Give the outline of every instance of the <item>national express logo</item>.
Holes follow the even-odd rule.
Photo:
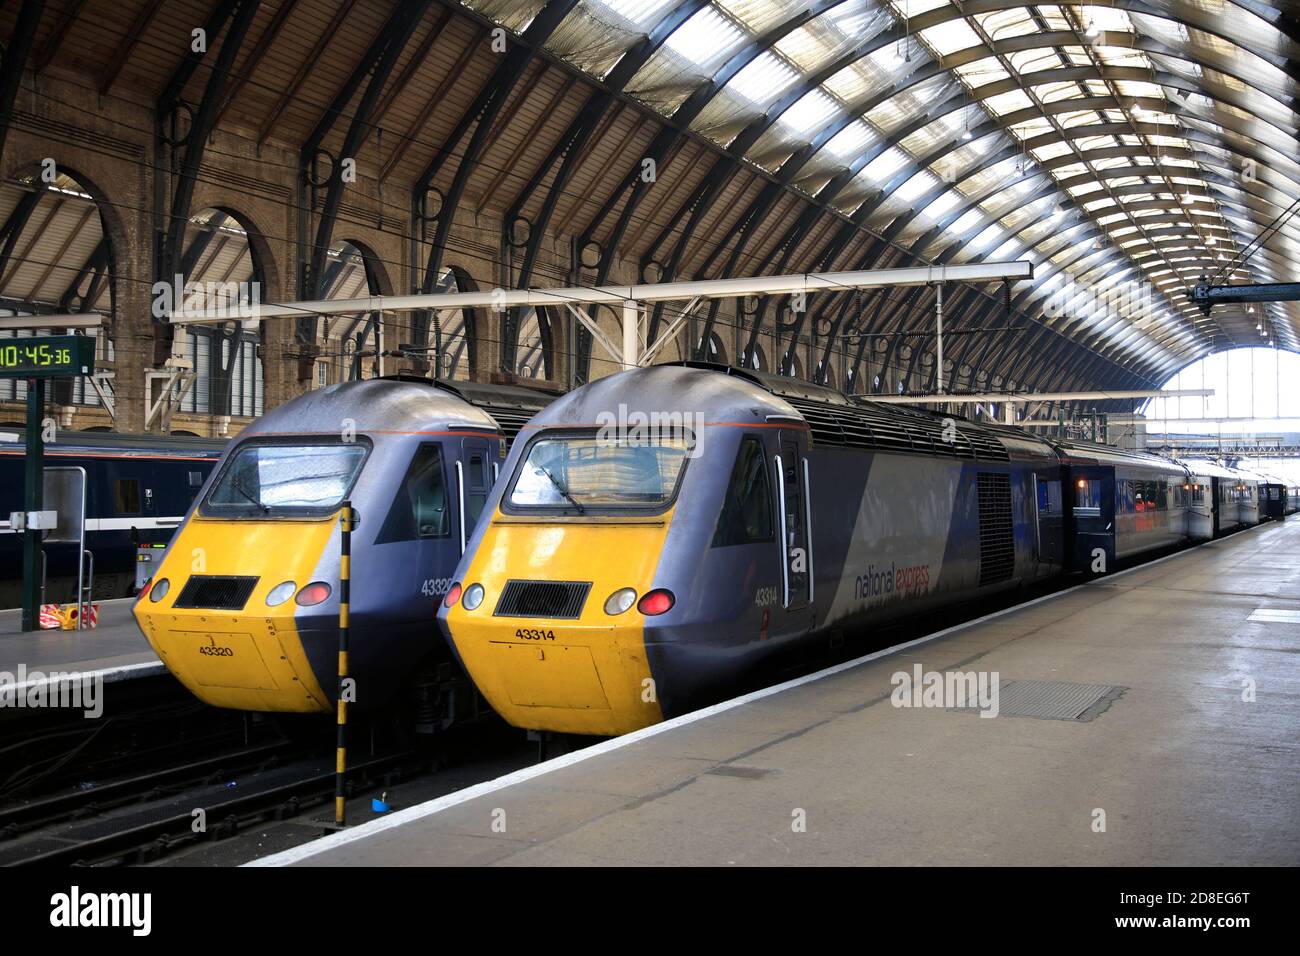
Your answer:
[[[930,584],[930,566],[926,564],[899,567],[892,561],[888,566],[869,564],[864,574],[855,577],[855,600],[909,596],[927,592]]]

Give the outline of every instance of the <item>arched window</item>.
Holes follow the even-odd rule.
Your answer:
[[[264,367],[258,352],[260,338],[256,319],[208,325],[189,325],[176,331],[173,352],[190,360],[196,377],[180,404],[181,412],[248,417],[260,416],[264,409]],[[266,277],[250,230],[241,217],[231,211],[208,208],[191,217],[181,267],[186,280],[183,305],[187,308],[250,306],[262,300]]]
[[[88,186],[61,166],[52,184],[35,174],[0,185],[0,204],[11,254],[5,265],[0,292],[0,316],[99,312],[111,319],[114,303],[112,241],[104,222],[104,211]],[[55,404],[97,406],[101,404],[97,391],[85,376],[56,382],[52,397]],[[116,356],[106,329],[95,329],[85,332],[96,338],[96,367],[111,366]],[[0,380],[0,400],[25,401],[26,380]],[[34,334],[27,331],[2,330],[0,338],[22,338]],[[54,335],[74,331],[57,329]]]

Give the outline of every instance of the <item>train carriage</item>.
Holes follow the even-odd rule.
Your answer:
[[[93,559],[95,600],[125,597],[135,593],[138,550],[167,544],[223,452],[227,441],[193,437],[62,431],[45,447],[45,467],[80,467],[86,474],[85,544]],[[22,568],[20,536],[10,530],[7,519],[12,512],[24,510],[24,461],[26,454],[23,430],[0,440],[0,608],[19,605]],[[78,558],[76,544],[45,544],[46,601],[75,603]]]
[[[1191,506],[1186,469],[1169,459],[1107,446],[1075,442],[1058,443],[1071,499],[1069,534],[1073,544],[1072,570],[1112,570],[1118,561],[1178,544],[1187,539]]]

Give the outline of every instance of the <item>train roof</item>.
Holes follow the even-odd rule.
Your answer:
[[[508,442],[513,442],[519,431],[536,414],[556,399],[557,394],[523,386],[462,381],[415,379],[409,376],[401,376],[402,381],[422,381],[458,396],[468,403],[484,410],[497,422]]]
[[[931,456],[996,461],[1009,461],[1009,451],[994,431],[984,424],[958,416],[944,415],[927,410],[874,402],[860,396],[850,396],[831,388],[776,374],[705,362],[682,362],[670,364],[719,372],[746,380],[785,400],[808,422],[814,444],[898,452]],[[950,419],[956,424],[955,439],[949,441],[945,422]]]
[[[1193,475],[1235,479],[1237,474],[1219,463],[1203,459],[1180,459],[1180,461]]]
[[[1112,464],[1118,462],[1123,462],[1161,468],[1181,474],[1186,474],[1186,466],[1182,463],[1170,458],[1150,453],[1101,444],[1075,440],[1049,439],[1065,461],[1098,464]]]
[[[533,424],[540,426],[586,427],[600,423],[607,414],[686,415],[705,414],[707,420],[761,424],[782,419],[801,422],[801,417],[790,404],[758,385],[745,379],[703,373],[700,369],[687,367],[682,363],[667,363],[632,369],[598,379],[557,399],[538,414]]]
[[[711,421],[767,423],[788,418],[808,425],[814,445],[850,447],[943,457],[1001,461],[1010,460],[1006,446],[980,425],[963,420],[957,426],[955,440],[946,440],[944,417],[927,412],[855,401],[836,390],[797,379],[712,363],[684,361],[658,364],[599,379],[566,396],[538,416],[537,425],[591,425],[599,416],[632,404],[632,411],[671,413],[701,412]]]
[[[525,422],[554,398],[547,393],[517,386],[435,381],[412,374],[340,383],[306,393],[273,409],[244,429],[245,435],[292,434],[317,434],[341,429],[345,419],[350,419],[358,432],[378,434],[427,431],[431,424],[453,428],[476,428],[500,432],[511,440]]]
[[[110,453],[128,456],[151,457],[177,457],[210,455],[214,458],[218,458],[228,444],[227,439],[175,435],[171,436],[103,431],[94,432],[59,430],[56,441],[45,443],[47,453],[83,451],[101,454]],[[0,450],[25,452],[26,429],[0,429]]]

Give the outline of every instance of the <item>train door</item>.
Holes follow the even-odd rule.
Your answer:
[[[1037,560],[1055,564],[1063,564],[1063,549],[1062,544],[1063,530],[1062,483],[1059,477],[1031,473],[1031,480],[1037,519],[1036,528]]]
[[[1115,532],[1115,479],[1113,469],[1100,467],[1077,467],[1071,469],[1070,502],[1073,533],[1072,570],[1094,573],[1108,573],[1113,570],[1116,557]]]
[[[795,610],[807,606],[812,598],[813,558],[810,545],[810,500],[808,494],[810,477],[807,459],[802,452],[800,436],[781,431],[776,466],[778,511],[781,518],[782,544],[784,553],[783,584],[783,605],[788,610]]]
[[[494,460],[491,454],[492,444],[486,439],[475,437],[462,439],[461,458],[456,464],[457,476],[458,510],[460,517],[460,547],[463,552],[481,514],[494,480],[492,465]]]
[[[1220,479],[1212,476],[1208,490],[1210,498],[1212,537],[1218,537],[1221,529],[1220,486]]]

